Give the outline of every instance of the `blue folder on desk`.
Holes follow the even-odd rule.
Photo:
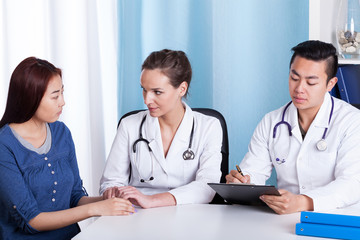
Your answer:
[[[300,217],[301,223],[296,224],[296,234],[299,235],[334,238],[345,239],[360,239],[360,216],[348,215],[335,214],[323,213],[311,212],[303,211]]]
[[[314,212],[302,211],[300,219],[302,223],[311,223],[322,224],[335,225],[351,227],[359,227],[360,229],[360,216],[350,215],[335,214],[323,213]]]
[[[336,77],[337,76],[338,80],[337,84],[338,90],[338,94],[339,94],[341,99],[349,103],[354,104],[360,104],[360,65],[343,65],[339,67]],[[333,95],[337,95],[337,94],[333,94]]]
[[[349,227],[333,225],[320,224],[306,223],[299,223],[297,224],[296,225],[296,234],[299,235],[309,236],[322,237],[332,238],[343,239],[360,239],[360,228],[356,227]]]

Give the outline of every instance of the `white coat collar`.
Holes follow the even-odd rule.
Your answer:
[[[165,159],[159,122],[157,117],[152,117],[147,110],[146,116],[146,120],[144,124],[144,129],[145,135],[148,140],[150,144],[149,145],[151,148],[155,157],[165,172],[167,168]],[[167,156],[168,157],[174,153],[179,149],[173,149],[173,145],[176,145],[177,141],[185,142],[189,142],[194,116],[194,114],[190,107],[184,102],[181,103],[185,106],[185,113],[180,125],[173,139],[169,150]]]
[[[331,97],[329,93],[327,92],[324,97],[324,100],[312,124],[310,124],[317,127],[321,127],[325,128],[329,126],[329,118],[331,110],[332,105],[331,101]],[[299,135],[300,131],[296,131],[299,129],[298,117],[298,113],[297,109],[294,104],[290,104],[290,105],[287,111],[288,111],[289,116],[288,120],[290,124],[292,129],[292,133],[297,136]]]
[[[191,108],[184,102],[182,102],[185,107],[185,113],[180,125],[174,137],[174,139],[176,138],[182,141],[188,142],[190,138],[191,131],[194,119],[194,114]]]
[[[180,125],[174,137],[175,138],[176,137],[182,140],[187,141],[189,140],[190,134],[192,127],[194,116],[194,114],[191,108],[184,102],[181,103],[185,106],[185,113]],[[146,120],[144,124],[146,131],[146,135],[149,141],[156,139],[157,139],[159,136],[161,140],[161,135],[159,122],[157,117],[153,117],[151,116],[149,111],[147,111],[146,116]]]
[[[288,121],[291,126],[291,131],[294,136],[300,141],[298,142],[302,142],[302,138],[299,126],[298,119],[298,113],[297,109],[293,103],[291,103],[288,109],[288,116],[289,116],[287,121]],[[286,121],[286,116],[285,119]]]
[[[325,95],[323,103],[318,112],[314,120],[314,126],[318,127],[322,127],[324,128],[329,127],[329,119],[331,111],[332,105],[331,97],[329,93],[327,92]]]
[[[151,116],[149,111],[147,111],[146,116],[146,120],[144,124],[144,126],[145,138],[149,141],[149,145],[156,160],[166,173],[167,170],[166,163],[163,152],[162,141],[158,119],[159,118],[153,117]]]

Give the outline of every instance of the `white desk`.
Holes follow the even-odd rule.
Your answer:
[[[285,215],[277,215],[268,208],[259,206],[227,205],[194,204],[192,205],[182,205],[174,207],[165,207],[149,209],[137,209],[138,212],[130,216],[109,216],[101,217],[72,239],[81,240],[101,239],[105,240],[122,239],[167,240],[190,240],[194,239],[201,240],[219,240],[232,239],[243,240],[262,239],[279,240],[304,239],[308,240],[325,238],[319,238],[307,237],[295,235],[295,224],[300,222],[300,213]]]

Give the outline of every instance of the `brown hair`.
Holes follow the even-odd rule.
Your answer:
[[[12,74],[10,81],[7,102],[4,114],[0,122],[0,128],[9,123],[22,123],[31,119],[35,113],[46,90],[49,82],[51,78],[57,75],[62,76],[61,69],[57,68],[52,64],[47,61],[33,57],[30,57],[25,59],[17,66]]]
[[[145,60],[142,66],[142,70],[146,69],[149,70],[159,69],[165,75],[170,79],[170,83],[174,88],[178,88],[183,81],[187,82],[188,86],[187,92],[185,93],[185,97],[187,96],[188,90],[190,86],[190,82],[192,77],[192,69],[189,61],[186,55],[183,51],[177,51],[165,49],[164,50],[152,52]]]

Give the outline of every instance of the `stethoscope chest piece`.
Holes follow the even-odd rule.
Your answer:
[[[183,159],[186,160],[193,160],[195,157],[195,155],[193,151],[189,148],[189,149],[186,150],[183,154]]]
[[[320,151],[325,151],[327,148],[327,144],[325,140],[323,139],[322,139],[318,141],[316,145],[317,149]]]

